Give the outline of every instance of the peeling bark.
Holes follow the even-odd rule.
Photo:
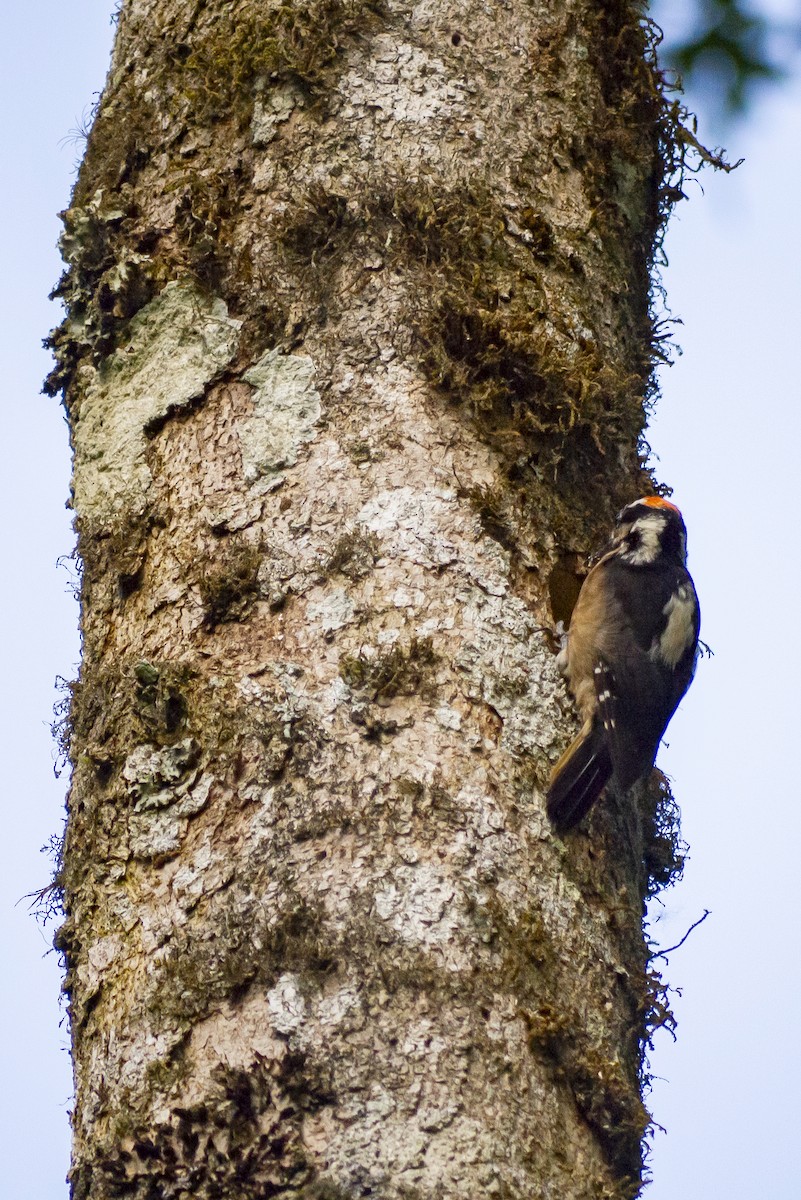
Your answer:
[[[657,858],[653,791],[636,804],[609,797],[585,831],[560,842],[544,818],[543,784],[577,722],[557,672],[550,629],[568,614],[582,560],[618,506],[645,487],[638,447],[651,390],[650,265],[662,215],[661,182],[672,164],[664,100],[636,3],[420,3],[313,0],[310,5],[126,0],[109,76],[64,229],[66,321],[52,338],[75,447],[74,503],[83,571],[83,661],[69,728],[74,768],[62,876],[67,917],[58,939],[66,957],[76,1074],[72,1187],[75,1200],[377,1196],[595,1199],[636,1196],[641,1178],[643,1040],[654,1003],[642,934],[643,903]]]

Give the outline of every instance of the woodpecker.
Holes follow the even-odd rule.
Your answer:
[[[586,815],[609,781],[622,793],[652,768],[661,737],[694,675],[701,615],[692,578],[686,568],[686,528],[678,507],[661,497],[649,496],[630,503],[618,514],[612,539],[596,557],[577,599],[566,641],[558,660],[584,721],[582,731],[553,768],[547,795],[547,814],[560,833],[570,829]]]

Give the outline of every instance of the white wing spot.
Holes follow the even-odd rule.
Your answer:
[[[663,613],[667,619],[665,628],[659,638],[654,641],[650,651],[650,657],[654,660],[660,660],[671,669],[675,667],[682,656],[692,644],[695,634],[696,599],[694,595],[686,585],[680,585],[664,606]]]

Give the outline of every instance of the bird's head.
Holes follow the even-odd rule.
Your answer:
[[[614,555],[631,566],[647,566],[662,557],[685,564],[686,560],[686,528],[679,509],[671,502],[659,496],[646,496],[629,503],[618,513],[612,539],[599,557]]]

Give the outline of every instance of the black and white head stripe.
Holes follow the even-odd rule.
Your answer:
[[[684,565],[686,561],[686,529],[679,509],[670,502],[658,497],[644,497],[628,505],[618,514],[617,525],[622,546],[621,556],[632,565],[641,566],[654,562],[659,556],[676,559]]]

